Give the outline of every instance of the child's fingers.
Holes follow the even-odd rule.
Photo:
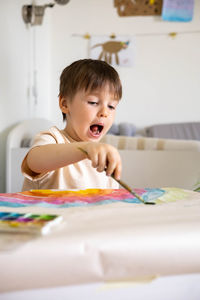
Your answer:
[[[107,156],[105,151],[101,151],[98,156],[98,164],[97,171],[100,172],[104,171],[106,167],[106,164]]]
[[[110,177],[113,173],[116,179],[120,179],[122,165],[121,167],[121,159],[119,154],[117,150],[113,147],[109,145],[109,146],[105,144],[95,144],[91,143],[88,145],[86,145],[86,151],[88,155],[88,157],[91,161],[92,162],[92,166],[97,169],[98,172],[102,172],[106,169],[106,175]]]
[[[109,176],[112,174],[113,174],[114,171],[116,167],[117,163],[114,157],[113,156],[109,156],[111,157],[108,157],[107,164],[106,175]]]
[[[98,143],[96,143],[91,142],[86,144],[86,148],[85,150],[87,153],[88,157],[91,161],[92,165],[92,167],[97,168],[99,164],[99,145],[96,144]]]
[[[122,166],[120,162],[116,167],[114,173],[114,177],[115,179],[120,180],[122,168]]]
[[[106,174],[109,176],[113,174],[116,179],[120,179],[122,167],[121,160],[120,156],[117,153],[116,155],[110,156],[108,159],[108,163],[107,167]]]
[[[92,166],[95,168],[99,167],[98,166],[98,153],[92,153],[89,158],[90,158],[92,162]]]

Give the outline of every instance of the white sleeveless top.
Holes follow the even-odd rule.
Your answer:
[[[34,189],[58,189],[62,190],[77,189],[98,188],[107,189],[114,189],[119,188],[118,183],[110,177],[106,176],[105,172],[98,173],[95,168],[93,168],[89,159],[85,159],[79,162],[45,173],[40,174],[36,174],[28,168],[26,159],[27,154],[22,163],[21,169],[24,176],[25,177],[23,186],[22,191]],[[51,127],[48,131],[42,132],[38,134],[35,138],[31,149],[34,147],[49,144],[57,144],[70,143],[66,136],[56,127]]]

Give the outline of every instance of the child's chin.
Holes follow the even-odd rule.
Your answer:
[[[88,141],[97,142],[102,138],[102,135],[98,135],[100,136],[93,136],[95,137],[92,136],[88,138]]]
[[[90,138],[89,140],[93,142],[99,142],[102,137],[101,135],[100,137],[96,138]]]

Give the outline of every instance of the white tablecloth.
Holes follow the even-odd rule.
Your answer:
[[[5,244],[1,233],[0,262],[1,269],[0,292],[63,286],[78,284],[88,284],[100,282],[117,282],[150,279],[162,276],[192,273],[200,273],[200,194],[191,192],[191,199],[183,200],[150,206],[141,204],[115,203],[104,205],[59,209],[50,209],[34,207],[16,208],[1,207],[0,211],[27,211],[45,213],[57,213],[63,215],[65,221],[58,226],[48,235],[28,240],[18,244],[14,242],[21,242],[13,236],[10,240],[11,246],[13,241],[14,247],[9,250],[9,240]]]

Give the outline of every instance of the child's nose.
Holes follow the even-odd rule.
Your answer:
[[[98,115],[100,117],[107,117],[108,115],[108,109],[105,107],[103,107],[99,110]]]

